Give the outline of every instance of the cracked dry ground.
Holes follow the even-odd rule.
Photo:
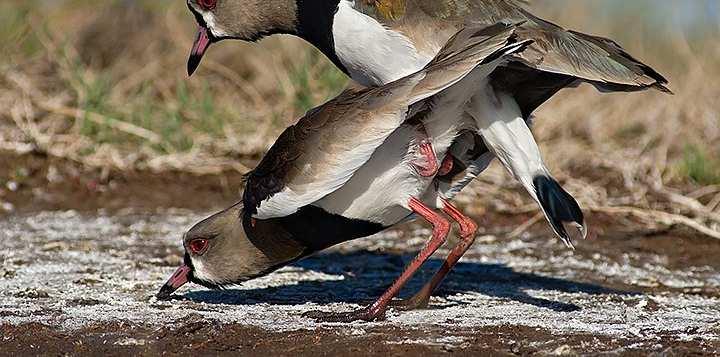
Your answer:
[[[338,355],[372,353],[409,354],[477,353],[514,354],[634,353],[711,354],[720,352],[720,242],[679,232],[648,235],[618,231],[602,231],[570,252],[541,226],[518,238],[487,234],[479,236],[474,246],[442,286],[428,310],[408,312],[390,311],[386,322],[339,324],[316,323],[301,316],[307,310],[349,310],[375,298],[401,271],[430,233],[422,224],[407,224],[381,234],[341,245],[267,276],[226,291],[211,291],[191,285],[180,290],[181,299],[157,302],[153,295],[180,262],[180,235],[205,214],[186,210],[122,210],[109,215],[100,211],[51,211],[18,213],[0,219],[0,337],[3,347],[0,354],[100,353],[114,355],[168,352],[186,354],[232,351],[286,355],[311,354]],[[444,247],[401,294],[410,295],[435,271],[448,251]]]

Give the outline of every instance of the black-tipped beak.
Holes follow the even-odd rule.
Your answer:
[[[191,270],[190,266],[183,265],[177,269],[173,275],[170,278],[162,287],[156,296],[159,299],[164,300],[169,298],[176,290],[189,281],[189,277]]]
[[[187,67],[188,75],[191,76],[197,68],[201,61],[203,56],[209,47],[212,42],[211,37],[209,31],[205,26],[199,25],[196,38],[191,51],[188,61]]]

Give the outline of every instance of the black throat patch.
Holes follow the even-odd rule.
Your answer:
[[[306,254],[308,254],[325,249],[337,244],[351,240],[368,236],[379,232],[385,229],[383,225],[376,223],[367,221],[348,218],[340,215],[330,213],[319,207],[309,205],[301,208],[295,213],[289,216],[275,219],[277,224],[281,225],[285,230],[291,234],[291,238],[307,248]]]
[[[333,26],[335,14],[337,13],[340,0],[297,0],[298,18],[297,35],[312,44],[322,52],[341,70],[347,74],[347,70],[340,60],[335,51],[335,45],[333,35]]]

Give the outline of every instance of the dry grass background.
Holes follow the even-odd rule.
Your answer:
[[[242,159],[259,157],[287,124],[306,110],[338,92],[347,84],[345,77],[314,50],[295,38],[277,37],[254,44],[227,41],[213,47],[192,80],[185,75],[185,62],[194,34],[194,22],[182,1],[83,1],[79,0],[33,1],[10,0],[0,4],[0,39],[3,43],[0,64],[0,149],[23,153],[38,151],[91,166],[123,170],[177,170],[211,174],[227,170],[247,171]],[[720,54],[718,17],[697,17],[699,23],[681,30],[634,2],[631,6],[622,2],[537,0],[532,9],[541,16],[578,30],[613,37],[632,53],[668,76],[676,96],[650,92],[631,94],[600,94],[588,86],[564,91],[537,111],[535,131],[551,170],[586,210],[610,214],[651,230],[682,226],[720,239]],[[537,209],[496,164],[461,197],[470,211],[533,212]],[[678,0],[644,1],[657,9],[683,5]],[[542,218],[539,214],[512,233],[518,234]]]

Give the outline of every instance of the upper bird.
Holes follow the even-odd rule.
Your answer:
[[[225,39],[256,40],[272,34],[291,34],[301,37],[319,49],[339,68],[359,83],[372,86],[385,84],[411,74],[422,68],[433,58],[452,35],[465,26],[491,25],[499,22],[520,23],[517,33],[518,41],[532,40],[530,47],[496,69],[489,78],[479,81],[470,100],[459,104],[463,109],[458,113],[475,121],[477,133],[481,135],[485,146],[493,153],[539,204],[555,232],[569,245],[571,241],[564,225],[569,223],[586,233],[582,213],[574,199],[562,189],[547,169],[528,125],[532,112],[561,89],[574,86],[581,82],[591,83],[602,91],[634,91],[652,88],[667,92],[665,78],[648,66],[635,59],[612,40],[568,30],[534,16],[523,7],[524,2],[516,0],[188,0],[188,5],[200,26],[188,63],[188,72],[193,73],[211,43]],[[457,192],[487,166],[487,156],[479,156],[463,171],[466,177],[458,180],[447,192]]]

